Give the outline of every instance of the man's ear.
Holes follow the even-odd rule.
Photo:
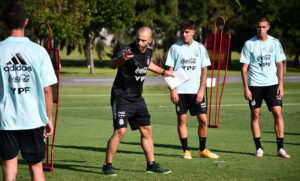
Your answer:
[[[28,18],[25,19],[24,28],[27,26],[28,22]]]
[[[194,37],[195,34],[195,30],[193,28],[192,33]]]

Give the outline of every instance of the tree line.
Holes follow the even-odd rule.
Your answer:
[[[55,43],[53,46],[60,48],[66,48],[69,53],[77,49],[85,55],[87,62],[90,66],[91,73],[94,73],[93,64],[93,49],[96,49],[100,56],[103,50],[105,37],[101,36],[99,32],[104,28],[114,35],[112,42],[115,51],[134,40],[136,29],[141,26],[148,26],[153,29],[154,48],[161,48],[165,54],[172,44],[180,39],[179,34],[179,24],[186,19],[192,19],[196,24],[196,40],[205,43],[205,38],[207,34],[214,32],[214,21],[219,16],[223,16],[226,21],[224,32],[230,33],[232,38],[231,49],[236,51],[240,51],[245,41],[255,35],[255,24],[257,17],[264,15],[270,19],[271,27],[269,34],[280,40],[287,54],[295,55],[294,65],[299,67],[300,41],[300,21],[297,20],[300,15],[300,1],[296,0],[19,0],[19,2],[24,5],[29,19],[29,23],[26,29],[26,35],[36,42],[37,38],[37,28],[41,22],[48,22],[52,29],[52,36]],[[8,35],[1,23],[0,34],[0,40],[2,40]],[[42,28],[41,33],[42,37],[46,38],[48,34],[47,29]],[[1,12],[5,4],[12,0],[1,0],[0,5]]]

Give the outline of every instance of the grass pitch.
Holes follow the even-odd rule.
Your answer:
[[[54,173],[45,172],[46,179],[55,181],[72,180],[179,180],[300,180],[300,174],[300,83],[286,83],[283,110],[283,117],[285,121],[285,149],[291,155],[291,159],[284,159],[276,156],[277,145],[273,128],[273,117],[264,104],[261,113],[261,130],[262,144],[265,155],[261,158],[254,157],[255,147],[250,128],[250,113],[248,105],[243,96],[243,92],[241,83],[226,84],[222,102],[221,117],[221,124],[219,129],[209,128],[208,132],[207,147],[218,154],[220,158],[216,160],[200,158],[197,153],[198,146],[197,125],[196,117],[188,117],[189,144],[193,158],[191,161],[182,159],[182,152],[177,132],[177,124],[174,105],[170,101],[167,86],[150,86],[144,88],[144,96],[150,112],[153,129],[153,136],[155,147],[155,160],[165,168],[171,169],[172,173],[168,175],[150,174],[145,173],[146,165],[145,157],[140,144],[140,135],[138,131],[128,130],[120,145],[113,162],[113,166],[118,174],[118,177],[111,177],[100,174],[105,155],[107,141],[113,132],[112,115],[109,101],[110,97],[110,86],[95,86],[61,87],[59,115],[54,154]],[[20,158],[17,180],[31,180],[26,162]]]

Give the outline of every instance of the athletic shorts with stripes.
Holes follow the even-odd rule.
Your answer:
[[[176,111],[177,115],[179,115],[186,114],[188,110],[190,111],[190,115],[194,116],[198,114],[205,114],[207,113],[207,109],[204,96],[203,98],[201,102],[202,103],[197,104],[195,103],[197,96],[196,94],[178,94],[179,98],[178,104],[176,104]]]
[[[282,98],[279,98],[277,92],[278,84],[274,85],[268,86],[263,87],[249,86],[249,90],[251,91],[252,96],[252,100],[248,102],[251,110],[258,108],[261,108],[262,102],[263,98],[264,99],[268,107],[269,111],[271,111],[271,108],[275,106],[281,106],[282,108]]]
[[[125,99],[120,96],[118,96],[112,99],[111,98],[113,116],[113,120],[114,130],[127,127],[127,123],[129,122],[131,129],[134,130],[138,129],[141,126],[147,126],[151,125],[150,120],[150,115],[147,108],[146,104],[143,98],[141,98],[135,101]]]

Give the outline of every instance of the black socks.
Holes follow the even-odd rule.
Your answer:
[[[200,151],[203,151],[206,147],[206,137],[199,137],[199,147]]]
[[[256,150],[259,150],[257,149],[262,148],[261,144],[261,140],[259,139],[261,139],[259,136],[258,138],[254,138],[255,146],[256,146]]]
[[[277,148],[278,152],[282,147],[283,149],[284,138],[278,138],[276,139],[277,143]]]
[[[184,153],[186,150],[190,150],[188,148],[188,142],[187,138],[180,138],[181,143],[183,150]]]

